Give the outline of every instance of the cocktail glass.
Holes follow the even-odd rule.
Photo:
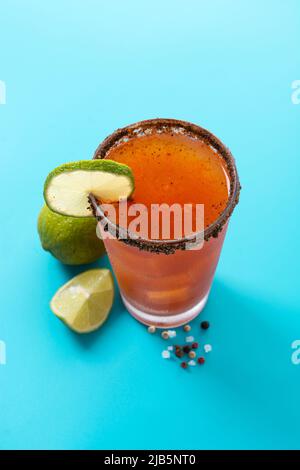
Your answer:
[[[118,283],[122,299],[128,311],[138,320],[147,325],[152,325],[162,328],[179,326],[190,321],[201,312],[207,301],[231,214],[239,199],[240,185],[234,159],[231,153],[218,138],[208,131],[196,125],[187,122],[170,119],[154,119],[139,122],[116,131],[102,142],[94,154],[94,159],[105,158],[110,148],[118,142],[125,139],[136,138],[150,131],[164,132],[169,128],[183,130],[193,135],[212,147],[222,158],[228,177],[228,204],[217,219],[209,226],[204,229],[202,235],[204,242],[201,249],[189,249],[191,240],[187,238],[171,240],[152,240],[141,238],[127,231],[124,239],[112,239],[103,237],[106,249]],[[91,194],[90,199],[94,213],[100,222],[100,228],[103,236],[107,230],[113,233],[121,233],[123,228],[114,224],[106,215],[98,201]]]

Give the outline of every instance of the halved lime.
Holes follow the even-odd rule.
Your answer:
[[[114,291],[113,279],[111,273],[108,269],[93,269],[76,276],[59,289],[53,298],[50,304],[53,313],[69,327],[74,331],[78,333],[89,333],[99,328],[106,320],[110,312],[113,303]]]
[[[130,197],[134,190],[134,178],[131,169],[126,165],[109,160],[89,160],[67,163],[53,170],[49,175],[46,180],[44,188],[44,196],[46,203],[51,210],[62,215],[77,217],[87,217],[92,215],[88,200],[89,193],[93,195],[103,202],[116,202]]]
[[[38,233],[44,250],[48,251],[59,260],[63,263],[69,265],[75,265],[88,264],[94,262],[105,253],[105,249],[103,241],[99,239],[96,232],[97,226],[97,222],[95,218],[87,217],[83,218],[64,216],[56,213],[50,210],[45,204],[39,215],[38,222]]]

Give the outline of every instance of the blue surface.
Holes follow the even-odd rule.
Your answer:
[[[292,81],[300,78],[300,4],[298,0],[220,0],[183,2],[176,0],[129,1],[123,2],[57,0],[50,2],[11,0],[1,2],[0,29],[0,79],[6,82],[6,105],[0,105],[1,195],[1,274],[0,339],[7,344],[7,365],[0,365],[0,448],[102,449],[161,448],[181,449],[300,448],[300,367],[291,362],[291,342],[300,338],[299,278],[299,130],[300,106],[291,104]],[[145,328],[127,315],[118,295],[111,317],[101,331],[80,338],[63,326],[49,311],[49,301],[59,286],[84,268],[66,268],[41,250],[36,230],[36,218],[42,203],[43,178],[58,164],[71,160],[90,158],[98,143],[114,129],[138,120],[157,116],[180,118],[198,123],[212,130],[230,147],[236,158],[243,187],[241,202],[233,216],[209,301],[203,317],[211,321],[213,327],[200,337],[214,346],[204,367],[185,373],[176,363],[162,360],[163,339],[146,334]],[[108,259],[103,259],[99,266],[108,266]]]

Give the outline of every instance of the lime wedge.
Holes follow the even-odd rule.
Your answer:
[[[112,306],[114,294],[113,277],[108,269],[94,269],[85,272],[75,277],[59,289],[53,298],[50,304],[53,313],[69,327],[74,331],[78,333],[88,333],[97,329],[104,323],[108,316]]]
[[[46,180],[44,188],[44,196],[46,203],[51,210],[62,215],[77,217],[87,217],[92,216],[92,212],[89,206],[88,197],[91,193],[98,199],[104,202],[116,202],[120,199],[125,199],[130,197],[134,190],[134,178],[131,169],[126,165],[109,160],[90,160],[67,163],[53,170],[49,175]]]

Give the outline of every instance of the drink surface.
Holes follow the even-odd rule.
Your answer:
[[[175,204],[192,204],[194,209],[196,204],[204,204],[204,226],[207,227],[217,219],[227,205],[229,192],[228,187],[228,180],[225,164],[220,155],[208,145],[199,139],[187,135],[175,133],[155,133],[132,138],[124,142],[119,143],[111,148],[105,157],[127,165],[132,169],[135,180],[135,190],[130,204],[135,203],[144,204],[149,210],[152,204],[160,204],[165,203],[169,205]]]

